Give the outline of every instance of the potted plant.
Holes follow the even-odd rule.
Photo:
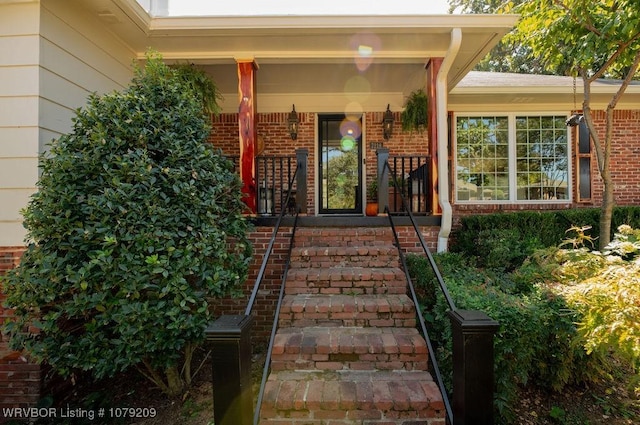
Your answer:
[[[377,179],[374,178],[369,184],[367,188],[367,203],[365,212],[367,216],[376,216],[378,213],[378,188]]]
[[[408,97],[404,109],[401,114],[402,126],[403,131],[411,132],[416,131],[419,133],[423,132],[426,128],[427,124],[427,95],[423,89],[414,90]]]

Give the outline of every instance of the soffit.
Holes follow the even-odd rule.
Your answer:
[[[349,72],[370,66],[392,65],[389,76],[379,71],[373,73],[386,78],[406,78],[407,66],[413,67],[413,73],[420,73],[430,57],[444,57],[449,46],[451,29],[459,27],[462,31],[462,45],[449,74],[448,81],[450,88],[456,85],[464,76],[515,24],[517,15],[469,15],[321,16],[253,16],[197,17],[151,17],[133,0],[65,0],[74,2],[80,7],[99,16],[108,28],[132,48],[142,60],[147,49],[151,47],[160,52],[167,61],[186,61],[209,66],[234,65],[236,60],[254,60],[262,68],[272,67],[274,74],[279,68],[284,72],[295,71],[293,65],[319,65],[340,65],[331,72]],[[286,93],[292,90],[289,84],[281,84],[279,90],[275,83],[270,90]],[[291,82],[294,72],[282,82]],[[382,88],[384,80],[373,84]],[[390,85],[398,86],[399,82],[390,80]],[[314,88],[313,81],[309,81],[309,91]]]

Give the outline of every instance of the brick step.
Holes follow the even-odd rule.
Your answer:
[[[320,267],[321,268],[341,266],[374,267],[378,268],[383,267],[400,267],[398,252],[396,247],[392,245],[381,245],[379,246],[341,246],[319,247],[297,247],[293,249],[290,266],[294,268]]]
[[[390,294],[385,296],[369,295],[338,295],[299,294],[297,295],[288,295],[284,297],[279,317],[279,327],[334,326],[385,327],[389,326],[398,327],[416,327],[416,312],[414,304],[406,294]]]
[[[303,293],[318,294],[402,294],[406,293],[406,278],[403,271],[399,268],[338,267],[322,268],[289,269],[287,276],[285,290],[285,294],[299,294]]]
[[[280,371],[271,374],[267,383],[264,400],[260,414],[262,425],[330,424],[335,425],[410,425],[444,425],[444,407],[441,395],[430,374],[425,371],[356,371],[314,372]]]
[[[346,227],[301,227],[296,230],[296,234],[295,238],[297,247],[317,247],[340,246],[368,246],[393,245],[394,241],[393,234],[389,227],[358,227],[354,228]]]
[[[271,370],[366,370],[427,370],[428,359],[426,342],[415,328],[310,327],[305,328],[281,328],[275,337],[272,353]]]

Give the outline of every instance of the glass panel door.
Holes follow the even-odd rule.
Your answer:
[[[320,214],[362,214],[362,181],[361,177],[362,163],[361,145],[362,135],[362,125],[361,117],[354,118],[341,115],[320,115],[318,120],[319,130],[319,167],[318,192],[320,196]]]

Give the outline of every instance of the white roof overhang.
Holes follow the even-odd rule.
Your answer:
[[[219,76],[231,74],[229,78],[216,78],[216,82],[223,93],[235,92],[237,83],[235,66],[236,60],[254,60],[259,67],[258,92],[262,94],[312,93],[318,90],[318,77],[327,84],[321,86],[321,91],[343,90],[345,82],[358,70],[366,74],[372,90],[379,93],[407,93],[424,85],[424,66],[431,57],[444,57],[449,46],[453,27],[462,30],[462,44],[447,78],[449,88],[455,86],[516,23],[517,15],[358,15],[304,16],[300,15],[268,16],[150,17],[135,0],[71,0],[94,13],[142,59],[149,46],[158,51],[169,61],[187,61],[204,66]]]
[[[549,112],[561,111],[568,111],[582,108],[583,92],[582,79],[563,76],[483,72],[472,71],[466,75],[458,85],[449,92],[449,109],[455,111],[490,111],[541,110],[555,108]],[[593,82],[591,86],[591,105],[593,109],[604,109],[621,85],[621,81],[600,79]],[[640,81],[633,81],[620,99],[617,109],[640,109]]]

